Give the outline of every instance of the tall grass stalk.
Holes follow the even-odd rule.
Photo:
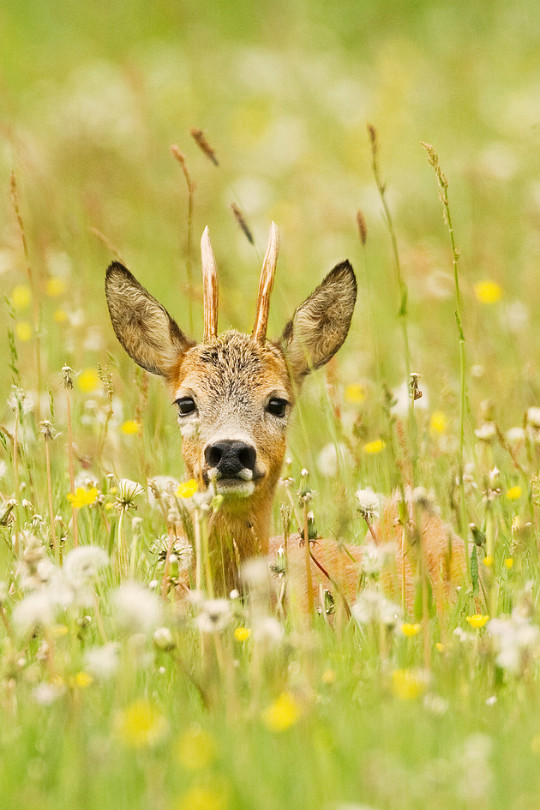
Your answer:
[[[62,368],[66,405],[67,433],[68,465],[70,485],[70,492],[75,493],[74,459],[73,438],[70,391],[73,387],[72,369],[67,365]],[[78,534],[77,511],[74,505],[72,504],[73,545],[76,549],[78,545]]]
[[[186,267],[188,294],[188,305],[189,309],[188,313],[190,334],[194,335],[193,310],[193,279],[192,256],[193,230],[193,220],[194,198],[195,185],[188,170],[184,153],[181,151],[177,145],[172,145],[171,150],[172,155],[176,159],[180,166],[184,176],[187,188],[188,196],[188,200],[186,220],[187,230],[186,257]]]
[[[53,505],[52,482],[51,472],[50,451],[49,444],[53,437],[51,423],[47,420],[43,420],[40,424],[40,428],[44,439],[46,468],[47,490],[50,527],[53,551],[54,558],[58,558],[58,544],[55,526],[55,514]]]
[[[460,370],[460,410],[458,467],[460,498],[460,528],[462,532],[466,531],[467,526],[466,513],[467,515],[464,482],[464,427],[467,395],[466,380],[466,363],[465,338],[463,329],[462,304],[458,267],[460,254],[456,244],[453,224],[448,194],[448,180],[441,169],[438,155],[433,146],[425,142],[420,142],[426,152],[429,163],[434,170],[439,190],[439,194],[443,209],[443,217],[449,233],[451,249],[456,307],[455,315],[458,335]]]

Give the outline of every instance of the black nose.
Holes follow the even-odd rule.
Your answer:
[[[236,477],[241,470],[248,469],[253,473],[255,469],[256,455],[256,451],[254,447],[243,442],[230,440],[226,440],[206,446],[204,453],[206,462],[211,468],[216,468],[222,477]]]

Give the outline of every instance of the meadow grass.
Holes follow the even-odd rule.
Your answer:
[[[0,452],[0,807],[5,808],[133,808],[162,810],[492,808],[535,808],[540,790],[540,643],[538,534],[540,418],[538,334],[533,305],[540,295],[535,81],[540,71],[529,3],[456,3],[451,10],[419,2],[404,11],[381,3],[276,3],[259,11],[243,1],[225,12],[218,3],[132,4],[129,17],[116,1],[93,11],[64,0],[50,10],[8,1],[2,14],[5,29],[0,267],[3,293]],[[467,573],[455,600],[435,610],[421,567],[415,608],[405,613],[378,600],[368,621],[362,593],[380,593],[376,571],[359,572],[358,604],[349,622],[338,598],[332,612],[279,611],[258,588],[256,569],[245,596],[210,602],[205,540],[210,505],[184,480],[179,431],[160,381],[134,367],[114,340],[103,298],[104,269],[119,257],[190,332],[201,335],[202,311],[196,242],[206,224],[212,231],[221,282],[220,327],[250,328],[265,235],[271,218],[281,227],[282,243],[269,331],[277,335],[295,307],[335,263],[348,255],[358,275],[360,295],[351,333],[337,359],[307,382],[291,422],[289,457],[274,507],[274,526],[304,526],[306,487],[319,535],[369,547],[370,530],[355,492],[369,488],[384,498],[413,486],[468,544]],[[205,593],[187,601],[181,583],[188,564]],[[419,141],[434,143],[431,170]]]

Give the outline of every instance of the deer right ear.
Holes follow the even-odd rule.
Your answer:
[[[126,351],[135,362],[148,371],[158,375],[168,376],[179,356],[195,344],[186,337],[162,305],[153,297],[146,290],[122,264],[115,262],[108,267],[105,286],[107,302],[113,327],[119,341]]]
[[[293,377],[297,382],[301,382],[305,375],[328,362],[342,345],[348,333],[357,296],[357,285],[353,269],[348,261],[344,261],[333,269],[314,292],[298,308],[285,328],[281,339],[281,343]]]

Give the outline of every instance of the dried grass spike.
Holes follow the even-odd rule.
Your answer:
[[[190,131],[191,136],[192,136],[199,147],[210,160],[217,166],[219,165],[214,149],[210,145],[207,140],[202,130],[193,127]]]

